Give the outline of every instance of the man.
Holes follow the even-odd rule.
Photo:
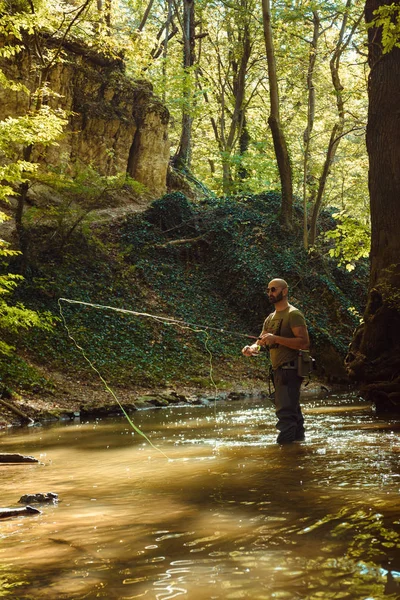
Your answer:
[[[270,302],[274,305],[275,311],[265,319],[260,337],[256,343],[250,346],[245,346],[241,352],[246,356],[252,356],[257,354],[262,346],[268,346],[272,365],[275,391],[275,405],[278,421],[276,426],[279,431],[277,442],[281,444],[304,440],[304,421],[299,401],[302,378],[297,374],[298,351],[309,349],[309,335],[303,314],[288,302],[288,286],[285,280],[276,278],[270,282],[267,291]]]

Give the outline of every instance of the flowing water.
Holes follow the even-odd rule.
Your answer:
[[[377,418],[369,408],[348,397],[309,399],[304,404],[308,440],[282,447],[276,445],[275,419],[272,407],[259,400],[141,411],[134,414],[134,421],[168,457],[155,450],[133,431],[125,418],[17,430],[0,434],[1,452],[18,452],[37,456],[41,464],[1,465],[1,506],[15,506],[23,493],[56,492],[61,500],[57,506],[41,505],[41,515],[11,518],[0,522],[0,597],[31,600],[118,599],[228,599],[361,599],[400,598],[400,441],[397,423]]]

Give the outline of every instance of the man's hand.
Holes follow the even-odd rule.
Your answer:
[[[293,327],[292,330],[294,337],[289,338],[269,333],[262,334],[258,339],[258,344],[262,346],[277,344],[296,350],[309,348],[309,338],[307,328],[303,326],[299,326],[297,327]]]
[[[259,339],[259,344],[264,346],[267,345],[269,345],[268,346],[273,344],[276,343],[276,337],[274,334],[270,333],[266,333],[262,335],[261,335]]]
[[[258,344],[254,344],[250,346],[245,346],[242,350],[242,354],[249,357],[259,354],[260,348]]]

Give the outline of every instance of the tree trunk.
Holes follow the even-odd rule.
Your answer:
[[[151,11],[154,0],[149,0],[148,4],[146,8],[141,21],[138,27],[138,31],[141,32],[144,28]]]
[[[223,183],[224,193],[228,194],[232,192],[234,188],[231,165],[231,156],[239,137],[239,140],[243,129],[243,120],[245,113],[244,105],[246,86],[246,78],[251,51],[250,27],[248,22],[243,24],[243,29],[240,35],[240,45],[241,53],[239,62],[233,55],[230,62],[233,74],[233,79],[232,84],[234,99],[234,108],[230,123],[228,136],[225,141],[225,149],[224,147],[225,161],[223,161],[224,170],[223,175]]]
[[[242,124],[241,130],[239,138],[239,148],[241,160],[238,170],[238,176],[239,180],[243,183],[247,178],[249,174],[247,170],[244,166],[242,162],[244,154],[247,152],[251,139],[249,131],[247,127],[247,123],[245,110],[243,110],[241,114],[240,120]]]
[[[389,410],[400,414],[400,239],[398,221],[400,202],[400,48],[396,47],[386,55],[382,53],[380,28],[370,28],[368,32],[370,73],[369,78],[369,106],[367,132],[367,148],[369,156],[369,184],[371,215],[372,239],[370,258],[371,266],[368,301],[363,322],[355,333],[346,361],[349,374],[360,383],[362,396],[375,403],[379,411]],[[393,0],[366,0],[366,19],[369,23],[373,17],[373,11],[382,5],[391,4]]]
[[[183,93],[184,101],[182,116],[182,128],[179,146],[176,154],[174,158],[174,164],[179,168],[190,168],[192,129],[192,124],[193,120],[192,113],[192,91],[190,67],[192,67],[195,61],[195,35],[194,0],[184,0],[183,25],[183,41],[184,53],[183,57],[184,67],[186,74]]]
[[[307,76],[308,106],[307,107],[307,125],[304,131],[303,137],[304,149],[303,172],[303,208],[304,212],[303,225],[303,244],[305,249],[308,250],[308,203],[309,199],[308,191],[309,187],[308,182],[314,178],[309,177],[310,150],[311,136],[314,128],[316,96],[314,82],[314,74],[317,55],[317,51],[318,43],[321,32],[321,28],[319,16],[317,11],[313,11],[313,37],[310,43],[309,62]],[[310,196],[312,199],[315,194],[312,186]]]
[[[29,37],[33,45],[33,51],[27,44],[28,56],[36,55],[38,62],[37,66],[32,62],[30,66],[35,75],[36,82],[35,89],[31,91],[29,99],[29,107],[32,114],[38,113],[43,105],[50,71],[60,58],[64,42],[70,32],[91,3],[91,0],[86,0],[79,7],[74,14],[74,16],[66,28],[54,52],[47,55],[42,46],[42,37],[37,29],[33,26],[33,35]],[[18,193],[16,195],[17,205],[15,218],[16,228],[20,249],[22,253],[20,264],[21,271],[24,272],[28,261],[28,248],[26,232],[23,221],[23,214],[26,203],[29,186],[29,182],[24,182],[19,185]],[[30,144],[22,149],[23,157],[24,161],[29,162],[31,161],[34,145]],[[32,14],[35,17],[35,7],[33,3],[30,3]],[[112,0],[106,0],[106,5],[111,9],[111,4]],[[103,6],[102,0],[98,0],[98,8]]]
[[[168,0],[168,13],[167,20],[165,26],[165,34],[163,43],[162,48],[163,61],[162,66],[162,79],[163,83],[162,88],[162,99],[165,104],[166,100],[167,78],[167,66],[168,46],[170,31],[170,26],[172,22],[173,11],[172,0]]]
[[[270,99],[270,114],[268,121],[272,134],[275,153],[277,161],[281,185],[282,200],[280,220],[282,225],[291,230],[292,224],[293,191],[292,182],[292,173],[289,154],[285,136],[280,122],[279,103],[279,95],[275,56],[272,30],[270,0],[262,0],[263,18],[264,36],[266,49],[269,81]]]

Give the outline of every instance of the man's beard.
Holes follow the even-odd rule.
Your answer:
[[[274,296],[269,296],[269,299],[270,303],[274,304],[282,300],[283,300],[283,293],[281,290],[278,295]]]

